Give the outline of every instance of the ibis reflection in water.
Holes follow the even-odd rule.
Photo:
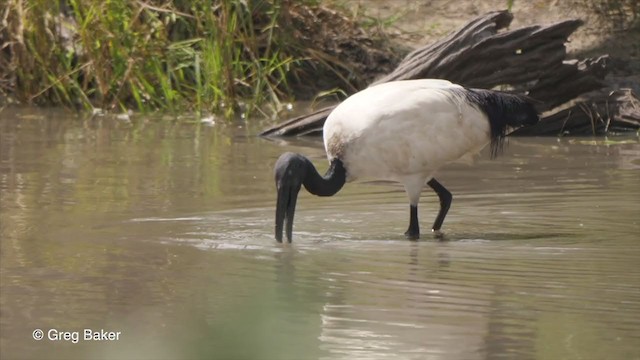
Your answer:
[[[300,154],[287,152],[280,156],[275,165],[275,178],[277,190],[275,237],[281,243],[286,223],[286,238],[291,242],[297,196],[302,185],[312,194],[320,196],[331,196],[338,192],[347,181],[364,178],[397,181],[404,185],[410,204],[410,223],[405,235],[410,239],[418,239],[420,235],[417,208],[421,192],[426,183],[439,197],[441,206],[431,230],[439,232],[452,200],[452,194],[432,176],[444,164],[474,155],[490,142],[492,158],[501,151],[507,129],[536,123],[540,119],[532,103],[524,96],[489,90],[465,88],[445,80],[424,79],[389,82],[373,86],[348,97],[328,116],[323,129],[325,148],[330,165],[325,175],[321,176],[308,158]]]

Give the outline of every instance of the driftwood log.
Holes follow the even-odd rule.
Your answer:
[[[488,88],[497,87],[520,93],[525,93],[538,101],[538,111],[546,112],[539,126],[515,133],[523,135],[552,135],[592,133],[596,134],[617,129],[640,129],[640,109],[637,96],[630,91],[594,93],[573,108],[557,112],[549,111],[583,94],[601,89],[606,86],[604,79],[608,72],[609,59],[607,55],[593,59],[567,60],[565,44],[568,38],[584,22],[576,19],[568,20],[548,25],[534,25],[512,30],[505,30],[514,18],[509,11],[494,11],[472,20],[460,29],[441,40],[413,51],[404,58],[394,71],[372,83],[372,85],[390,81],[425,78],[443,78],[467,87]],[[329,106],[278,124],[262,132],[261,136],[321,135],[324,121],[335,106]],[[584,124],[595,124],[594,119],[603,119],[606,126],[584,126]]]
[[[611,90],[606,89],[587,94],[571,106],[553,113],[534,126],[517,129],[512,135],[526,136],[531,135],[537,136],[546,135],[554,136],[592,134],[610,134],[621,133],[638,130],[640,122],[640,101],[631,89]]]

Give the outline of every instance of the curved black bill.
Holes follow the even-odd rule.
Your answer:
[[[300,186],[288,185],[278,185],[275,224],[275,237],[278,242],[282,242],[284,225],[286,222],[286,236],[289,243],[292,243],[292,231],[296,204]]]

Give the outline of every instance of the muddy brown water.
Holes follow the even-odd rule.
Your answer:
[[[322,172],[327,166],[319,140],[270,141],[254,136],[259,130],[243,123],[206,125],[196,121],[163,119],[159,116],[134,117],[130,122],[107,117],[89,119],[63,112],[5,109],[0,115],[0,281],[0,358],[5,359],[630,359],[640,359],[640,143],[636,135],[610,138],[512,138],[504,155],[492,161],[484,150],[474,165],[451,164],[437,178],[454,193],[454,203],[444,225],[445,241],[426,236],[414,243],[402,237],[408,222],[407,199],[400,185],[364,183],[349,184],[332,199],[300,194],[292,245],[279,245],[273,240],[274,190],[272,165],[282,151],[298,151],[310,156]],[[425,190],[420,207],[421,228],[428,229],[438,208],[435,195]],[[84,330],[107,333],[99,340],[84,340]],[[42,330],[43,340],[33,340],[36,329]]]

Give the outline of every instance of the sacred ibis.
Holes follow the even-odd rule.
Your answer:
[[[331,196],[338,192],[346,182],[364,178],[397,181],[404,185],[410,204],[410,220],[406,238],[417,239],[420,235],[417,208],[421,191],[425,183],[435,191],[440,201],[440,208],[432,228],[433,231],[439,231],[452,201],[452,194],[433,177],[435,171],[448,163],[475,154],[490,142],[492,158],[501,151],[507,129],[536,123],[539,119],[536,109],[526,97],[492,90],[466,88],[445,80],[423,79],[390,82],[372,86],[349,97],[334,109],[326,120],[323,130],[325,148],[330,165],[324,176],[320,175],[310,160],[303,155],[289,152],[280,156],[275,165],[275,178],[277,190],[277,199],[275,223],[275,239],[281,243],[285,221],[287,239],[291,243],[294,215],[298,193],[302,185],[312,194],[320,196]]]

